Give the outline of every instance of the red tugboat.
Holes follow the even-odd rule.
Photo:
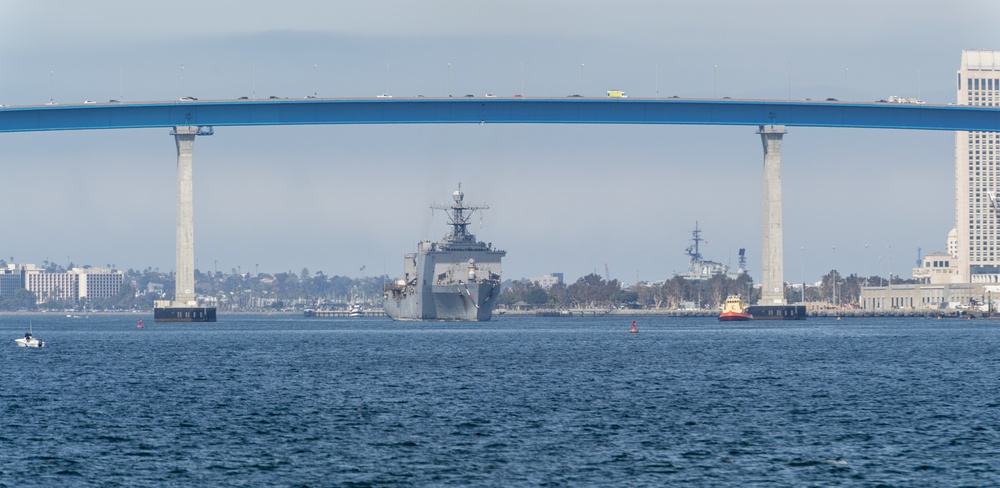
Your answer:
[[[719,317],[719,321],[748,321],[753,319],[752,315],[746,312],[748,304],[738,295],[729,295],[729,296],[724,303],[722,312]]]

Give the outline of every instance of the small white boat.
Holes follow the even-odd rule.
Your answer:
[[[45,342],[34,337],[29,331],[24,337],[16,339],[15,341],[18,347],[30,347],[37,348],[44,347]]]
[[[351,308],[348,315],[350,317],[364,317],[364,311],[360,303],[355,303]]]

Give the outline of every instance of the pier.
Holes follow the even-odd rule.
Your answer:
[[[305,317],[321,318],[340,317],[352,317],[352,312],[349,310],[343,309],[345,310],[307,310],[303,313]],[[360,311],[360,317],[354,314],[354,317],[359,318],[382,317],[386,317],[384,310],[379,309],[378,309]]]

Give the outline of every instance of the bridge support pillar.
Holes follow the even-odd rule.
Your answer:
[[[762,292],[758,305],[785,305],[783,269],[782,199],[781,194],[780,151],[785,128],[780,125],[770,125],[768,126],[759,126],[759,133],[763,144],[764,158],[763,226]]]
[[[193,207],[193,149],[196,136],[212,132],[202,132],[198,126],[178,126],[170,133],[174,136],[177,149],[177,195],[176,242],[175,300],[171,301],[158,301],[154,306],[154,322],[214,322],[216,318],[215,307],[200,307],[196,298],[194,282],[194,230]]]

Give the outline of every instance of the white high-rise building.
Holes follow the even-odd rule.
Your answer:
[[[1000,202],[998,195],[1000,191],[1000,134],[988,132],[957,131],[956,136],[956,248],[957,270],[956,281],[967,283],[996,283],[1000,282]],[[1000,51],[987,51],[971,50],[962,52],[961,68],[957,71],[957,104],[962,105],[1000,107]]]

